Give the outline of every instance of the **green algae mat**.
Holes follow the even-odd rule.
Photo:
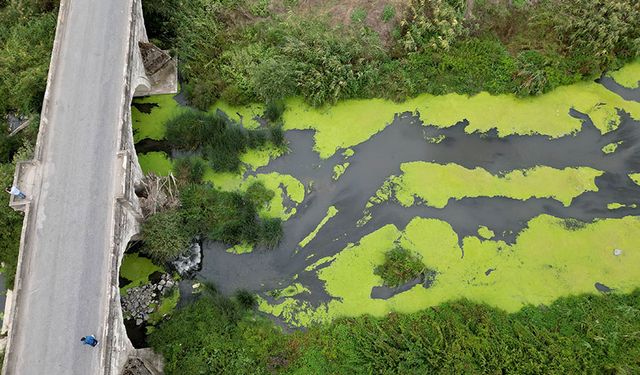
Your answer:
[[[316,109],[294,98],[287,101],[283,119],[289,146],[288,153],[268,148],[250,151],[242,156],[243,168],[240,174],[205,172],[205,180],[222,190],[243,190],[257,180],[276,193],[258,214],[283,219],[284,237],[279,247],[270,251],[245,245],[207,244],[201,277],[214,283],[225,292],[246,288],[258,293],[260,310],[292,326],[304,326],[345,316],[383,316],[391,312],[413,312],[461,298],[515,312],[527,305],[549,304],[563,296],[585,293],[627,293],[640,286],[640,221],[640,161],[635,140],[640,138],[640,89],[632,101],[600,83],[586,82],[556,89],[546,95],[523,99],[508,95],[423,95],[398,103],[377,99],[347,101]],[[397,288],[388,288],[374,271],[384,260],[386,252],[398,245],[419,254],[426,267],[435,272],[432,278],[411,281]],[[136,141],[164,139],[164,122],[183,109],[171,96],[137,99],[133,113]],[[264,106],[233,107],[219,102],[211,110],[220,110],[247,129],[259,127]],[[144,171],[164,175],[172,171],[172,156],[159,150],[146,151],[138,156]],[[636,89],[640,77],[640,60],[609,74],[620,86]]]

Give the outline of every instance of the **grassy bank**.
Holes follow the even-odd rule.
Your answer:
[[[166,47],[174,48],[179,58],[188,96],[192,104],[205,110],[221,98],[231,104],[272,101],[299,95],[310,105],[318,106],[344,99],[380,97],[399,100],[425,93],[440,95],[448,93],[473,94],[485,91],[494,94],[512,93],[522,96],[539,95],[556,87],[595,77],[604,71],[615,69],[638,56],[639,48],[635,41],[640,35],[640,5],[632,0],[615,1],[611,0],[475,1],[472,9],[467,9],[463,0],[349,1],[227,0],[221,1],[197,0],[184,3],[177,0],[143,2],[149,34]]]
[[[285,336],[271,323],[262,319],[236,302],[215,293],[210,293],[191,305],[177,311],[169,321],[163,323],[149,336],[153,348],[164,355],[167,361],[165,369],[167,375],[205,373],[228,374],[265,374],[272,373],[295,374],[387,374],[391,373],[410,374],[436,373],[440,374],[539,373],[606,373],[630,374],[640,371],[640,337],[637,333],[640,329],[640,291],[625,295],[575,296],[563,298],[549,305],[529,306],[513,314],[464,300],[448,303],[412,314],[390,314],[382,318],[366,316],[338,320],[329,325],[321,325]]]

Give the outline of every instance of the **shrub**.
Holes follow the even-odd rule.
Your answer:
[[[552,14],[555,28],[559,37],[570,51],[572,59],[582,62],[577,69],[585,75],[598,73],[609,67],[619,65],[615,63],[620,60],[625,61],[640,55],[640,2],[633,0],[548,0],[546,4],[548,8],[548,12]]]
[[[273,125],[269,128],[270,136],[271,141],[273,145],[281,149],[283,149],[286,143],[286,140],[283,128],[282,129],[282,124],[276,124],[278,125]]]
[[[424,275],[427,267],[422,262],[420,256],[400,246],[397,246],[385,253],[385,259],[383,264],[375,268],[374,273],[382,278],[385,285],[392,287],[397,287],[411,280]]]
[[[182,151],[201,153],[215,171],[225,172],[229,171],[234,172],[239,170],[241,164],[240,155],[250,149],[260,148],[268,142],[270,136],[275,139],[277,147],[284,140],[274,137],[274,132],[263,129],[246,130],[219,113],[207,113],[191,110],[187,110],[167,122],[166,139],[173,148]],[[194,170],[195,176],[203,174],[203,170]],[[190,167],[202,169],[202,164],[195,164]],[[276,137],[281,135],[275,133]]]
[[[46,85],[46,80],[56,22],[56,13],[52,11],[48,13],[38,14],[32,14],[33,9],[40,9],[39,4],[30,9],[16,1],[8,5],[6,9],[0,9],[0,21],[2,25],[0,33],[0,119],[7,111],[15,111],[24,114],[39,112],[41,107]],[[44,3],[43,8],[49,8]]]
[[[447,50],[450,46],[463,32],[462,22],[463,10],[462,6],[458,6],[452,5],[448,0],[409,0],[406,13],[400,23],[403,37],[402,44],[404,49],[409,52],[432,50]]]
[[[262,182],[256,181],[251,184],[247,189],[245,193],[246,198],[256,206],[254,207],[260,208],[264,206],[271,201],[271,199],[275,196],[274,192],[266,188]]]
[[[268,120],[272,123],[276,123],[281,117],[285,109],[285,105],[283,100],[269,100],[266,105],[264,116]]]
[[[281,223],[281,219],[277,218],[266,218],[262,220],[262,226],[260,236],[260,243],[269,248],[275,248],[279,243],[283,235],[283,232]]]
[[[259,220],[254,200],[260,201],[270,194],[258,185],[254,185],[249,194],[245,195],[235,192],[222,192],[209,185],[191,185],[183,189],[180,196],[186,224],[188,228],[192,228],[194,233],[211,240],[224,242],[232,245],[243,243],[257,244],[262,243],[271,247],[276,246],[282,235],[282,231],[279,220],[269,219]]]
[[[161,263],[167,262],[173,260],[188,248],[193,237],[191,232],[185,224],[182,213],[178,210],[167,210],[155,214],[147,219],[142,226],[142,236],[144,243],[142,251],[156,262]]]
[[[241,289],[235,292],[235,297],[240,306],[244,309],[249,310],[254,309],[257,305],[257,300],[254,294],[245,289]]]
[[[206,162],[198,157],[182,157],[175,160],[174,163],[173,169],[177,179],[184,185],[189,184],[197,184],[201,183],[206,169]]]

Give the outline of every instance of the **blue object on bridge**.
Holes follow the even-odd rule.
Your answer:
[[[98,340],[92,335],[87,335],[89,336],[82,337],[81,340],[84,344],[94,347],[98,344]]]

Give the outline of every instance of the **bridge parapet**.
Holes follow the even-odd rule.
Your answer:
[[[111,240],[109,248],[109,274],[104,277],[110,283],[107,298],[108,312],[106,326],[107,335],[102,346],[101,367],[104,374],[115,375],[120,374],[128,357],[136,353],[126,333],[120,302],[119,277],[119,269],[128,243],[140,230],[141,211],[135,191],[143,176],[134,147],[131,113],[131,101],[134,96],[177,92],[177,67],[174,60],[166,61],[160,70],[148,75],[145,69],[144,60],[140,47],[140,42],[148,43],[140,0],[130,0],[128,30],[127,59],[122,73],[125,78],[125,82],[120,103],[118,127],[118,151],[116,155],[104,155],[104,157],[113,157],[117,166],[113,206],[113,220]],[[11,322],[18,316],[22,280],[28,270],[28,264],[23,266],[23,260],[29,258],[25,253],[29,248],[28,227],[36,224],[29,219],[33,201],[29,199],[29,192],[35,190],[43,183],[40,171],[44,158],[49,119],[50,95],[60,55],[60,44],[66,33],[66,21],[71,0],[61,0],[55,37],[45,93],[38,137],[32,160],[17,163],[14,179],[14,184],[24,190],[28,195],[26,200],[11,198],[10,206],[25,213],[15,285],[12,301],[7,301],[8,310],[5,315],[8,325],[7,347],[5,353],[5,364],[15,360],[11,347],[13,335]],[[3,374],[7,373],[4,367]]]

